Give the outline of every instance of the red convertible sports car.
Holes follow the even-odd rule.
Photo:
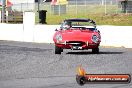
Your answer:
[[[63,53],[63,49],[80,50],[88,49],[92,49],[92,53],[99,53],[99,46],[101,41],[101,37],[100,32],[96,27],[96,23],[92,20],[88,19],[67,19],[63,21],[59,30],[56,29],[56,32],[53,37],[53,40],[55,44],[55,54],[61,54],[62,51]]]

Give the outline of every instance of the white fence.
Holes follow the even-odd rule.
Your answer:
[[[60,25],[35,25],[35,13],[31,12],[24,12],[23,15],[23,24],[5,24],[1,23],[0,26],[0,40],[6,40],[17,41],[28,42],[45,43],[53,43],[53,37],[56,27],[58,30],[59,26]],[[101,45],[106,46],[112,46],[121,47],[123,46],[127,48],[132,48],[132,34],[131,36],[132,30],[132,26],[97,26],[98,30],[100,30],[102,39]]]
[[[106,46],[114,46],[119,47],[123,46],[127,48],[132,48],[132,34],[131,36],[132,30],[132,26],[98,26],[98,28],[101,32],[102,40],[101,45]]]
[[[59,28],[59,25],[34,25],[32,28],[31,25],[28,27],[24,28],[24,25],[22,24],[0,24],[0,40],[6,40],[17,41],[28,42],[45,43],[53,43],[53,35],[55,32],[54,30],[57,28]],[[114,46],[119,47],[123,46],[127,48],[132,48],[132,34],[131,36],[132,30],[132,26],[97,26],[97,27],[101,32],[102,40],[101,45],[106,46]],[[26,26],[28,26],[27,24]]]

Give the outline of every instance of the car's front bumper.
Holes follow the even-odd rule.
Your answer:
[[[83,42],[85,41],[74,41],[76,42],[72,41],[73,42],[69,41],[65,41],[63,42],[59,42],[55,43],[55,45],[64,49],[69,49],[78,50],[82,49],[81,50],[85,49],[89,49],[98,48],[98,47],[100,43],[101,42],[95,43],[91,42],[93,43],[87,41]]]

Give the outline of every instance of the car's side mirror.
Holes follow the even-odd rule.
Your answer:
[[[56,27],[55,31],[58,31]]]
[[[98,31],[97,29],[98,33],[100,33],[99,29]]]

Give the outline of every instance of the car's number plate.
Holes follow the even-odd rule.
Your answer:
[[[83,48],[80,46],[73,46],[73,49],[78,50]]]

